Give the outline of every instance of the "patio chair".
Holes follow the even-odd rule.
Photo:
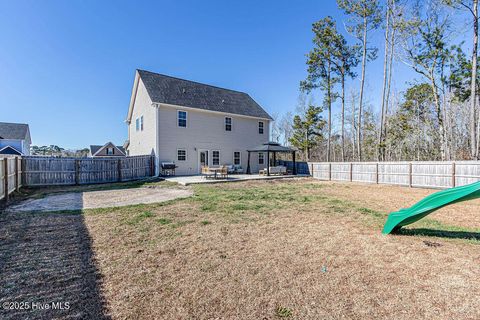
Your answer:
[[[234,174],[235,172],[235,166],[233,165],[227,165],[225,166],[227,169],[228,174]]]
[[[213,177],[213,175],[208,166],[203,166],[201,167],[201,171],[202,175],[206,178],[204,179],[209,179],[209,178]]]
[[[227,166],[222,166],[220,172],[219,172],[221,177],[225,179],[229,178],[228,177],[228,172],[229,174]]]

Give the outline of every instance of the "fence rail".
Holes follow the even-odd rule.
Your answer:
[[[21,158],[17,157],[4,157],[0,159],[0,199],[8,200],[10,194],[15,191],[18,191],[22,185],[22,181],[21,177],[22,171]]]
[[[155,164],[154,156],[149,155],[145,156],[135,156],[116,158],[101,157],[97,158],[60,158],[48,157],[28,156],[22,158],[22,165],[23,169],[22,180],[24,186],[70,185],[90,184],[111,182],[128,181],[153,176],[155,171],[154,162]]]
[[[371,183],[399,185],[414,187],[437,188],[447,188],[460,186],[480,181],[480,161],[459,161],[457,162],[362,162],[340,163],[308,162],[308,168],[310,175],[315,178],[322,180],[362,182]]]

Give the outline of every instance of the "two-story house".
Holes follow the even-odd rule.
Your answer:
[[[157,159],[157,174],[161,162],[173,162],[177,165],[176,175],[189,175],[201,173],[201,166],[240,165],[247,168],[247,149],[269,142],[270,115],[246,93],[217,87],[141,70],[136,70],[128,114],[126,121],[128,125],[128,139],[125,145],[128,155],[155,154]],[[253,173],[267,164],[265,154],[251,153],[250,165]]]
[[[0,154],[9,155],[30,155],[30,151],[31,139],[30,132],[28,124],[10,123],[0,122]]]

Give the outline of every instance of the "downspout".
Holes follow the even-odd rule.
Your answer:
[[[160,175],[159,150],[159,123],[159,105],[154,103],[151,104],[155,107],[155,129],[156,143],[154,153],[155,151],[155,175],[158,176]]]

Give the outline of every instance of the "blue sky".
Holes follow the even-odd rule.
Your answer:
[[[339,21],[339,27],[343,32],[342,15],[337,8],[335,0],[321,1],[175,1],[51,1],[0,0],[0,116],[0,121],[29,123],[34,144],[43,145],[55,144],[68,148],[78,148],[110,141],[121,145],[127,137],[127,128],[124,122],[127,111],[135,69],[139,68],[219,86],[247,92],[270,113],[294,112],[299,93],[298,82],[306,77],[305,55],[311,47],[311,23],[329,14]],[[382,77],[382,59],[378,59],[367,68],[367,100],[375,105],[380,94]],[[398,65],[395,83],[397,87],[413,76]],[[381,30],[372,35],[372,41],[381,44]],[[358,86],[359,81],[355,80],[351,85]],[[383,49],[380,45],[380,57]]]

